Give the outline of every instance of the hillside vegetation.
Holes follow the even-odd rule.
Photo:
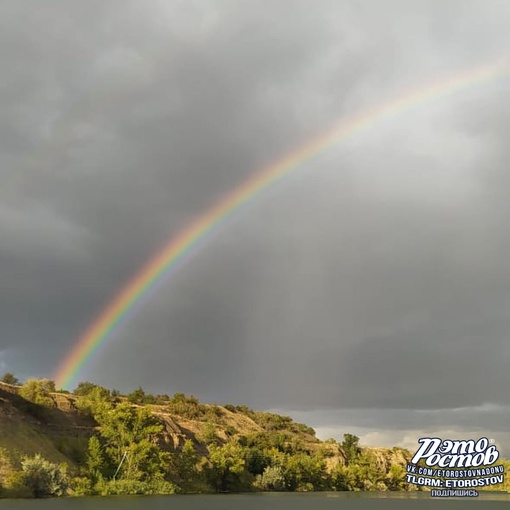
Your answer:
[[[7,383],[0,383],[0,494],[9,497],[21,496],[135,494],[167,494],[175,492],[192,492],[362,490],[415,490],[405,482],[405,467],[412,455],[409,451],[398,448],[361,448],[357,436],[346,434],[341,444],[334,440],[320,441],[311,427],[293,421],[290,417],[253,410],[245,406],[202,404],[195,397],[177,393],[172,396],[147,394],[140,388],[127,396],[90,383],[80,383],[73,393],[57,392],[51,380],[30,380],[21,385],[8,373]]]

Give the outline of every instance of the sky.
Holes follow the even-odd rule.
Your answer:
[[[116,0],[83,2],[7,0],[0,4],[0,135],[0,369],[24,378],[53,376],[82,333],[150,257],[202,213],[252,175],[354,114],[388,103],[416,89],[487,64],[510,61],[510,2],[502,1],[389,1],[293,0],[282,1]],[[510,76],[502,73],[373,124],[310,158],[231,217],[172,278],[166,279],[109,340],[78,377],[127,392],[139,386],[152,393],[190,392],[206,402],[242,404],[287,414],[314,427],[322,439],[356,433],[365,445],[415,447],[423,435],[458,438],[490,436],[510,456],[510,341],[510,215],[509,188]]]

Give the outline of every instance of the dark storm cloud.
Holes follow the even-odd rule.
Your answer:
[[[0,90],[0,179],[0,365],[22,376],[51,374],[82,331],[142,264],[184,226],[258,169],[273,162],[345,116],[378,105],[431,81],[509,56],[508,2],[307,2],[280,3],[260,2],[175,2],[4,2],[1,7],[0,58],[5,77]],[[352,409],[336,426],[356,427],[371,441],[406,441],[416,431],[429,428],[473,430],[482,425],[483,406],[497,405],[491,430],[498,432],[508,405],[508,307],[510,300],[507,187],[508,77],[497,78],[376,125],[311,160],[240,212],[178,273],[142,304],[81,376],[125,390],[141,385],[154,392],[189,391],[209,401],[242,403],[297,412],[313,409],[312,425],[334,428],[324,410]]]

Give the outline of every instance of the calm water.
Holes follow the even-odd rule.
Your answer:
[[[319,493],[297,494],[271,493],[267,494],[162,496],[94,498],[78,498],[35,500],[0,500],[0,510],[58,510],[62,509],[77,510],[200,510],[261,510],[328,510],[332,509],[351,510],[387,510],[391,509],[402,510],[444,510],[460,510],[464,509],[481,510],[497,510],[510,507],[510,495],[488,494],[475,498],[431,498],[428,494],[348,493]]]

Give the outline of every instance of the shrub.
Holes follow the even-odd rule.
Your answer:
[[[228,425],[225,427],[225,431],[226,435],[230,437],[235,435],[238,431],[237,430],[234,426],[230,425]]]
[[[23,472],[19,471],[13,471],[7,476],[4,490],[2,496],[10,498],[27,498],[34,497],[33,492],[30,488],[25,485],[24,477]]]
[[[7,450],[3,448],[0,448],[0,485],[5,485],[6,480],[9,475],[13,470],[12,462],[9,454]]]
[[[215,444],[217,440],[216,435],[216,428],[214,424],[210,423],[205,423],[200,435],[204,443],[208,445],[211,444]]]
[[[98,392],[106,398],[110,397],[111,393],[108,389],[90,382],[86,381],[84,382],[80,382],[76,388],[73,392],[74,395],[79,396],[86,396],[88,395],[97,388]]]
[[[220,407],[216,405],[212,405],[205,408],[205,412],[203,416],[203,419],[210,422],[217,423],[221,420],[220,419],[223,415],[222,409]]]
[[[22,471],[21,482],[30,490],[32,497],[55,496],[61,496],[65,494],[67,490],[67,477],[65,465],[59,465],[51,463],[38,454],[33,457],[25,457],[22,461]]]
[[[169,396],[166,394],[158,394],[154,396],[155,400],[154,403],[158,405],[162,405],[166,404],[171,400]]]
[[[205,414],[205,406],[200,404],[197,398],[192,395],[188,396],[182,393],[175,393],[168,405],[168,410],[170,413],[178,415],[188,419],[198,419]]]
[[[226,492],[237,491],[248,487],[244,476],[245,470],[244,450],[238,443],[230,442],[221,447],[214,445],[209,446],[209,464],[205,469],[206,480],[215,491],[220,492]]]
[[[86,477],[75,477],[70,481],[70,485],[69,489],[70,495],[75,496],[85,496],[94,495],[95,493],[92,480]]]
[[[138,387],[137,389],[127,395],[127,398],[129,402],[136,404],[143,404],[146,400],[146,395],[142,387]]]
[[[87,415],[95,417],[111,409],[112,405],[110,392],[106,389],[99,386],[94,386],[90,389],[77,400],[76,405],[78,410]]]
[[[96,486],[96,492],[102,496],[111,495],[140,495],[173,494],[178,491],[178,488],[171,482],[164,480],[156,480],[144,482],[136,480],[124,479],[119,480],[113,480],[107,481],[101,480]]]
[[[200,457],[194,448],[191,440],[187,439],[182,447],[181,451],[174,453],[171,458],[171,465],[170,470],[172,474],[172,478],[181,486],[191,486],[197,474],[198,470],[197,468]]]
[[[315,437],[316,433],[315,429],[305,424],[299,423],[293,423],[292,428],[292,430],[298,433],[301,433],[310,435]]]
[[[265,491],[285,491],[285,480],[281,468],[277,466],[267,466],[262,474],[263,475],[258,475],[255,482],[255,486]]]
[[[50,395],[51,392],[55,392],[55,383],[47,379],[28,379],[21,387],[19,392],[21,396],[27,400],[39,405],[47,407],[54,407],[55,404]]]
[[[19,385],[19,380],[11,373],[5,373],[2,378],[1,381],[7,384],[14,385]]]

